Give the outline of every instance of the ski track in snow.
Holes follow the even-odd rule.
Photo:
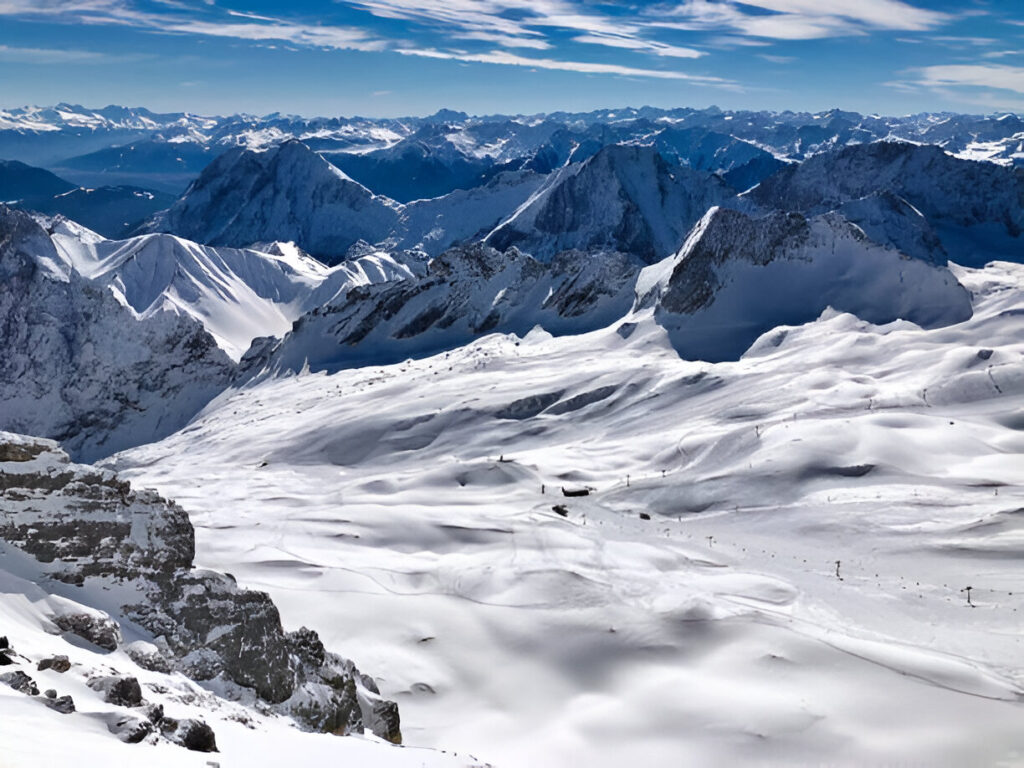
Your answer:
[[[683,362],[649,318],[624,341],[612,328],[579,336],[487,336],[457,350],[401,364],[268,380],[221,395],[182,432],[116,456],[108,462],[137,486],[153,487],[187,508],[197,529],[197,562],[272,594],[288,630],[305,624],[377,677],[383,694],[400,702],[406,744],[467,752],[504,767],[733,765],[749,762],[930,765],[1015,764],[1023,760],[1021,634],[1024,594],[1018,563],[1024,552],[1024,341],[1024,266],[996,263],[983,270],[955,270],[976,303],[971,321],[926,332],[904,321],[876,327],[845,314],[827,313],[815,323],[768,332],[736,363]],[[592,487],[587,497],[563,498],[562,488]]]

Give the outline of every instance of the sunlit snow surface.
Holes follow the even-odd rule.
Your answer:
[[[452,352],[404,364],[278,379],[222,395],[184,431],[110,461],[137,485],[155,487],[187,508],[197,529],[197,563],[234,574],[241,585],[270,591],[289,629],[305,624],[377,677],[383,693],[400,701],[406,743],[461,751],[509,767],[737,765],[751,762],[930,765],[1017,764],[1024,760],[1024,655],[1021,645],[1024,590],[1024,266],[998,264],[957,275],[974,296],[975,316],[966,323],[927,332],[902,322],[881,327],[829,312],[814,324],[769,332],[737,363],[682,362],[654,323],[563,338],[490,336]],[[561,488],[596,488],[588,498],[562,498]]]

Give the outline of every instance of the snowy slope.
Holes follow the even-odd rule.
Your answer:
[[[927,765],[1014,764],[1024,749],[1020,723],[1024,678],[1020,654],[1020,515],[1024,494],[1020,411],[1024,406],[1024,348],[1019,331],[1024,301],[1024,269],[996,263],[981,271],[955,271],[975,300],[970,320],[928,331],[903,321],[877,326],[842,313],[769,333],[739,361],[715,364],[682,361],[658,324],[640,318],[627,340],[613,328],[571,337],[493,335],[434,358],[267,381],[222,395],[184,432],[117,457],[114,463],[135,481],[177,496],[197,526],[198,562],[235,573],[240,583],[270,591],[287,621],[307,621],[329,644],[340,640],[360,665],[380,671],[384,693],[400,701],[406,742],[470,751],[500,766],[531,768],[764,764]],[[559,489],[594,488],[588,497],[564,498]]]
[[[398,230],[387,238],[393,248],[421,250],[431,256],[437,256],[445,249],[457,243],[481,238],[509,214],[529,199],[544,181],[544,176],[528,171],[511,171],[499,174],[483,185],[467,190],[457,190],[438,198],[415,201],[403,207]]]
[[[5,632],[0,646],[0,736],[4,744],[4,765],[61,765],[76,761],[91,764],[199,765],[203,757],[261,765],[279,764],[282,748],[344,765],[476,765],[419,750],[400,752],[372,737],[356,740],[355,735],[374,729],[389,739],[398,739],[397,709],[370,689],[376,685],[349,662],[327,651],[310,630],[283,631],[277,610],[264,594],[240,590],[229,576],[192,569],[193,530],[181,508],[151,492],[138,492],[111,473],[71,463],[53,442],[0,433],[0,624]],[[316,731],[337,731],[351,738],[315,736]]]
[[[251,249],[213,248],[165,234],[144,235],[124,240],[107,240],[70,221],[58,218],[47,223],[49,233],[61,258],[83,277],[96,284],[108,287],[121,303],[131,308],[138,317],[147,318],[166,312],[189,316],[200,322],[227,354],[237,361],[256,337],[284,335],[300,315],[355,287],[413,277],[409,267],[391,255],[369,249],[334,267],[327,267],[291,243],[257,243]]]
[[[971,317],[970,296],[946,267],[912,257],[869,240],[862,230],[834,212],[809,219],[797,213],[775,213],[755,220],[738,211],[713,207],[696,226],[678,254],[646,269],[637,281],[638,311],[650,309],[683,358],[716,361],[738,359],[759,336],[775,327],[809,322],[828,309],[849,313],[868,321],[881,324],[901,319],[929,328],[955,324]]]
[[[61,255],[82,275],[98,284],[108,286],[121,301],[145,319],[166,311],[196,318],[232,358],[237,360],[256,336],[281,335],[289,329],[293,320],[305,310],[308,297],[331,271],[308,257],[291,258],[255,251],[205,247],[171,235],[147,235],[121,241],[90,238],[71,222],[56,221],[53,230],[53,240]]]

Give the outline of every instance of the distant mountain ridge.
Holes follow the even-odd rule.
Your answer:
[[[667,155],[699,169],[731,174],[729,183],[741,192],[769,174],[777,162],[799,160],[845,145],[893,139],[936,145],[955,155],[1007,165],[1024,165],[1024,122],[1016,114],[964,115],[944,113],[889,117],[834,110],[819,113],[726,111],[715,108],[629,108],[576,113],[474,116],[446,109],[430,116],[377,119],[361,117],[303,117],[278,114],[203,116],[185,112],[161,114],[146,109],[111,106],[96,110],[62,103],[54,107],[28,107],[0,110],[0,156],[42,166],[84,186],[131,185],[175,193],[218,155],[234,147],[264,149],[296,138],[322,154],[374,192],[405,203],[479,185],[502,170],[530,169],[544,174],[570,161],[582,161],[607,144],[661,142]],[[767,154],[748,158],[743,172],[736,158],[759,150]],[[680,153],[680,137],[670,133],[684,134],[688,149]]]

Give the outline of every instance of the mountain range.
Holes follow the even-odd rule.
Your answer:
[[[763,629],[798,607],[789,587],[774,577],[719,575],[739,553],[719,556],[712,522],[699,542],[667,543],[686,515],[743,513],[759,524],[765,496],[829,515],[834,494],[850,492],[851,513],[827,525],[848,535],[864,509],[902,537],[906,523],[874,496],[875,483],[934,494],[960,482],[995,505],[1022,427],[1002,401],[1024,392],[1015,326],[1024,252],[1024,126],[1017,116],[804,114],[649,109],[484,118],[446,110],[425,119],[211,117],[61,106],[0,111],[0,247],[0,585],[45,582],[17,623],[18,657],[39,633],[60,633],[79,669],[66,679],[121,741],[213,745],[198,715],[218,713],[228,734],[243,720],[264,732],[280,717],[301,729],[400,738],[397,702],[424,716],[469,685],[452,672],[451,633],[514,635],[520,620],[501,611],[587,605],[590,646],[564,649],[548,638],[529,653],[548,666],[524,679],[554,701],[572,701],[544,669],[578,670],[577,658],[616,658],[621,649],[649,676],[629,707],[643,712],[655,648],[704,646],[703,628],[723,617],[755,617]],[[865,640],[780,639],[767,629],[734,654],[771,682],[784,645],[805,673],[804,654],[825,653],[851,676],[906,670],[898,685],[977,693],[978,708],[1019,694],[968,665],[867,646]],[[925,418],[930,442],[975,415],[978,401],[993,424],[974,425],[933,468],[888,451],[887,440],[917,445]],[[395,610],[379,612],[398,658],[380,658],[347,606],[385,590]],[[197,546],[214,559],[232,545],[235,528],[253,527],[238,566],[270,595],[238,588],[233,575],[194,567]],[[473,602],[473,621],[442,615],[440,642],[429,613],[406,614],[412,594],[444,605],[455,595]],[[344,619],[333,638],[297,628],[306,591]],[[387,695],[352,662],[325,650],[341,638],[390,671]],[[181,502],[204,510],[200,525],[163,495],[130,487],[111,468],[173,488]],[[716,582],[714,598],[678,600],[677,572]],[[789,708],[786,723],[765,722],[765,731],[804,734],[809,723]],[[635,624],[637,605],[656,605],[671,628]],[[512,551],[515,578],[491,574],[489,554]],[[826,535],[806,520],[791,529],[792,541]],[[431,765],[478,765],[476,758],[429,756]],[[849,586],[829,560],[827,589]],[[641,562],[646,588],[622,577]],[[853,566],[865,572],[873,567],[866,544]],[[196,716],[165,718],[156,701]],[[32,680],[0,678],[30,696]],[[688,473],[688,485],[671,484],[666,472]],[[336,549],[374,563],[352,566]],[[103,642],[113,665],[99,675]],[[190,464],[193,447],[209,463]]]

